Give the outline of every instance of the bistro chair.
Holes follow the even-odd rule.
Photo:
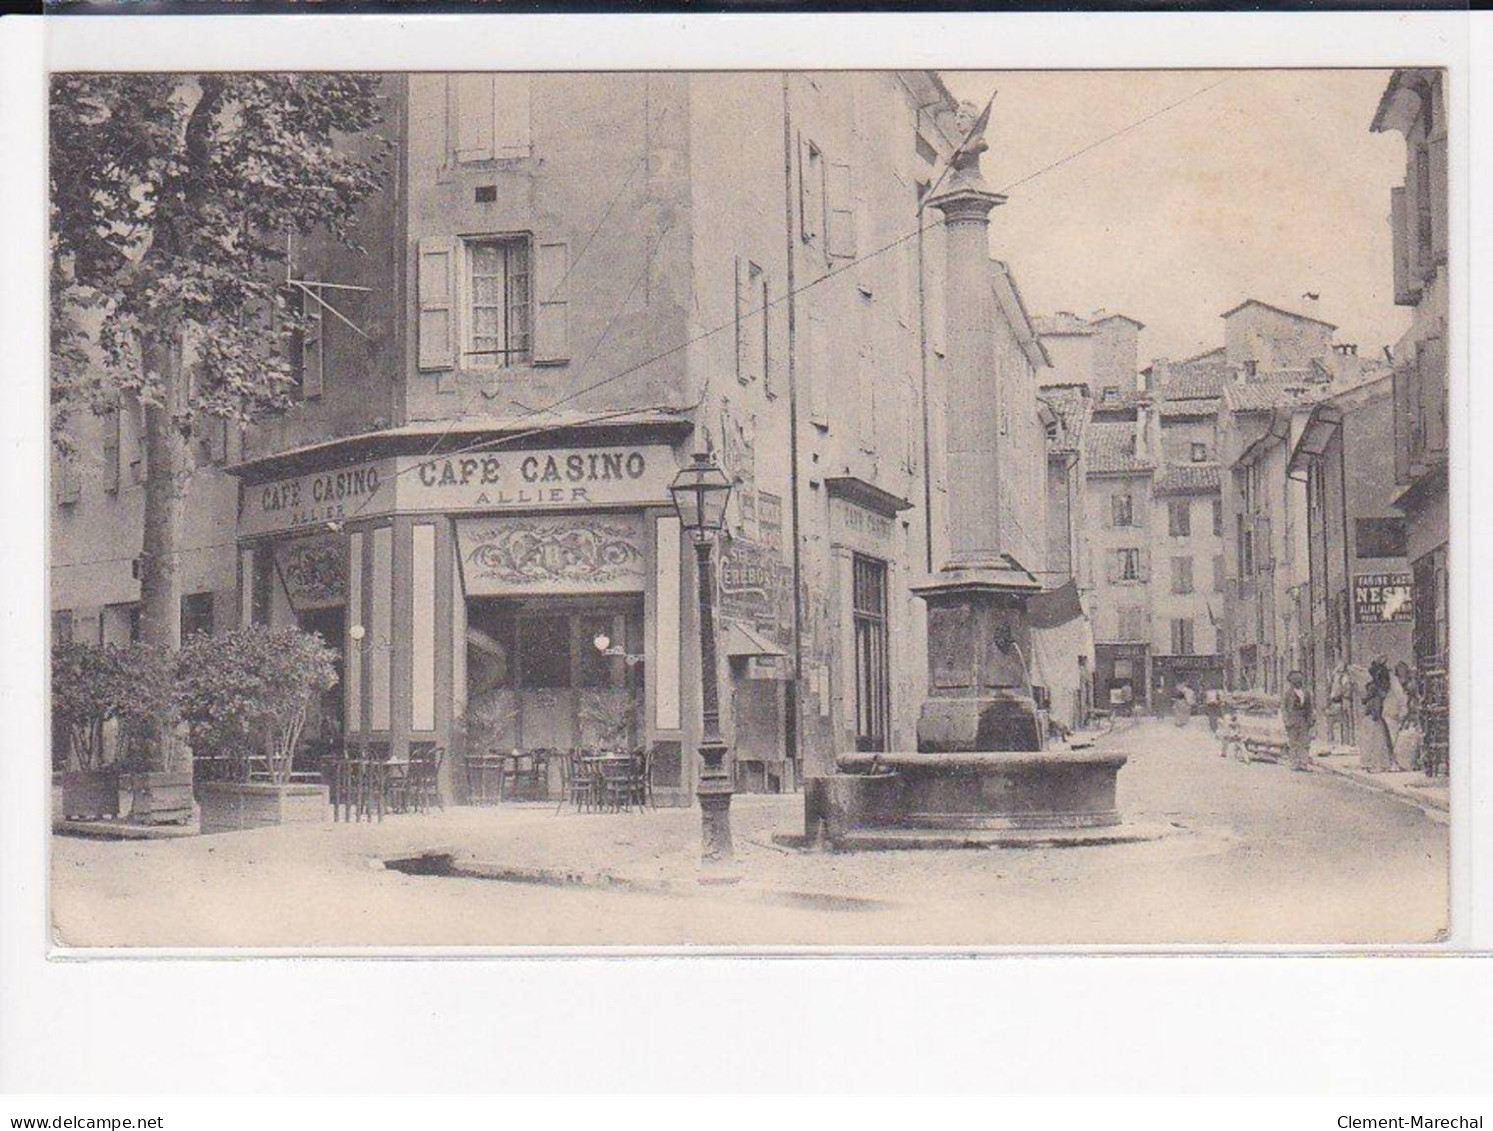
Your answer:
[[[630,799],[640,808],[655,808],[652,786],[652,747],[640,747],[632,752],[630,764]]]
[[[594,761],[590,752],[582,747],[567,752],[562,764],[562,785],[561,798],[556,810],[557,815],[568,801],[579,812],[585,812],[596,807],[599,795]]]
[[[411,794],[413,761],[391,760],[383,766],[383,793],[388,809],[392,813],[403,813],[409,811],[411,804]]]
[[[629,755],[608,754],[597,761],[602,806],[613,812],[619,812],[625,808],[630,809],[632,804],[633,776],[631,768],[632,761]]]
[[[432,807],[444,808],[439,789],[439,776],[446,749],[432,744],[420,743],[411,746],[411,760],[407,771],[409,803],[416,812],[426,812]]]

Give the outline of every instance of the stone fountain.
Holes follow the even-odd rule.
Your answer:
[[[823,827],[833,845],[844,848],[989,843],[1081,843],[1120,838],[1115,786],[1125,755],[1050,746],[1032,691],[1025,657],[1032,653],[1026,602],[1042,590],[1038,580],[1006,551],[1002,528],[1001,441],[993,294],[990,285],[989,214],[1006,199],[988,188],[980,171],[984,125],[963,109],[967,141],[953,160],[947,183],[927,203],[942,214],[946,237],[947,348],[946,459],[950,513],[960,517],[950,530],[950,559],[945,567],[913,589],[927,604],[928,697],[919,715],[917,752],[841,754],[836,773],[805,783],[806,835],[813,839]]]

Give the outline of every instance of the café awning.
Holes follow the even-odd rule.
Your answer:
[[[732,622],[727,629],[724,643],[726,655],[731,658],[770,656],[778,657],[786,655],[784,651],[769,641],[751,627],[737,622]]]

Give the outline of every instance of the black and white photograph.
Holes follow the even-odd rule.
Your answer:
[[[1449,624],[1449,97],[1442,68],[1377,69],[546,71],[57,71],[48,78],[51,929],[58,948],[1102,946],[1120,944],[1433,944],[1449,931]]]

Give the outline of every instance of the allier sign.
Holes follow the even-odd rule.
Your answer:
[[[526,450],[464,453],[437,457],[403,456],[241,488],[240,534],[248,536],[288,531],[398,512],[481,512],[541,509],[587,509],[669,504],[668,487],[678,468],[673,452],[667,445],[642,445],[613,448]]]

